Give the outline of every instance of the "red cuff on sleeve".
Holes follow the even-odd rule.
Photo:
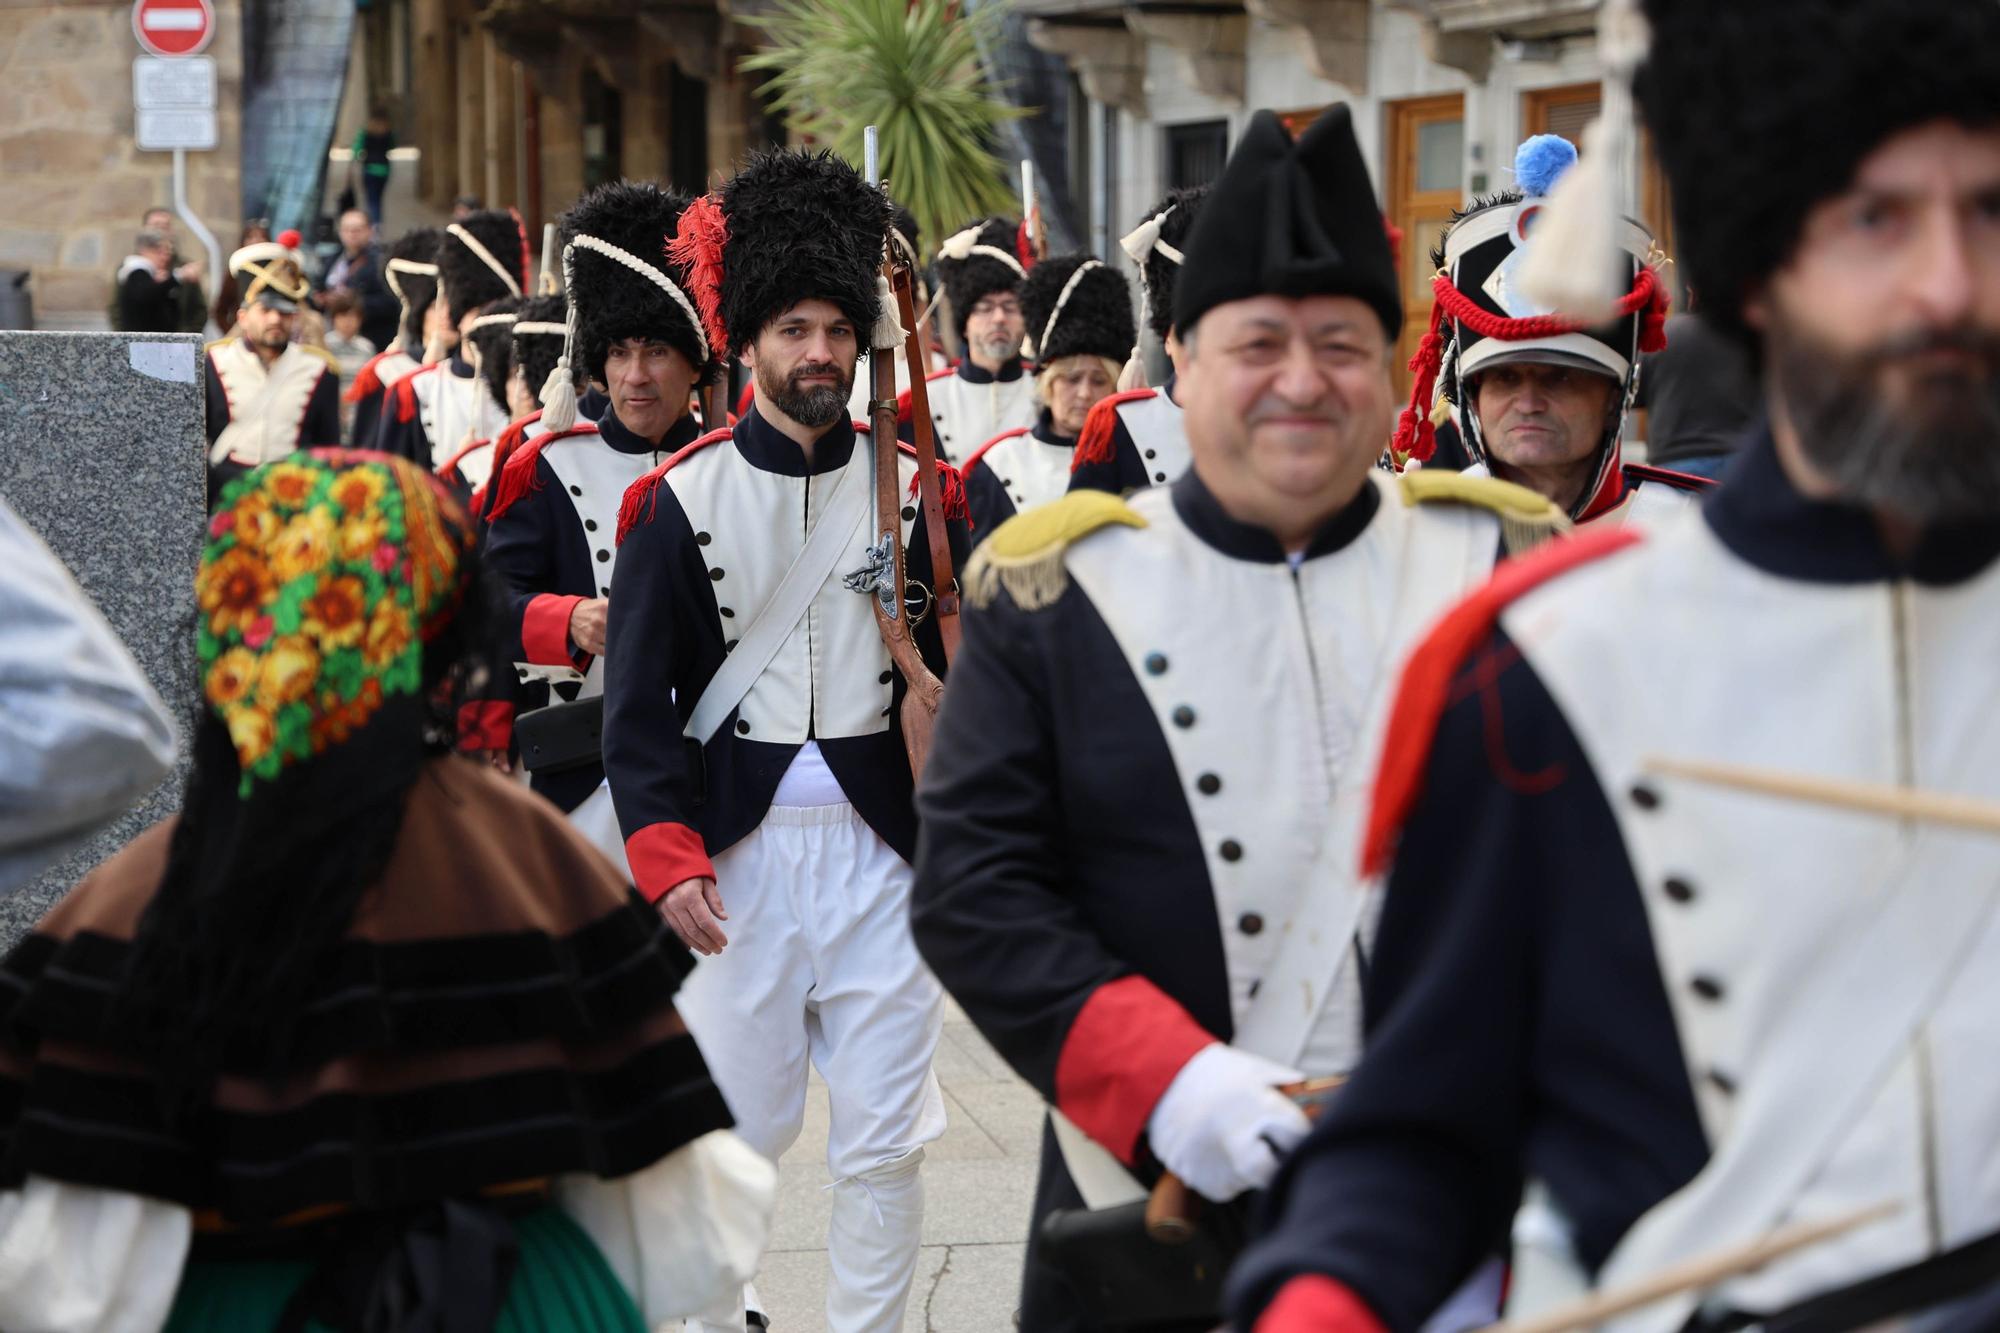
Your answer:
[[[626,851],[636,887],[649,902],[656,902],[677,884],[692,878],[715,878],[715,872],[700,834],[687,825],[662,822],[642,828],[626,840]]]
[[[1072,1024],[1059,1055],[1056,1072],[1057,1107],[1082,1130],[1128,1165],[1133,1164],[1137,1143],[1158,1100],[1188,1059],[1219,1039],[1202,1028],[1183,1007],[1143,976],[1130,975],[1102,985],[1089,996]]]
[[[1333,1279],[1319,1275],[1294,1277],[1284,1286],[1256,1322],[1253,1333],[1386,1333],[1386,1327],[1350,1289]]]
[[[477,700],[462,704],[458,714],[458,748],[467,751],[504,750],[510,747],[515,708],[511,703],[501,701]]]
[[[522,642],[529,663],[545,666],[572,666],[576,664],[571,652],[568,626],[576,604],[588,599],[576,595],[542,594],[531,599],[523,613]]]

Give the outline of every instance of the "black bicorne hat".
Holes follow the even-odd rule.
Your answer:
[[[585,195],[559,219],[560,239],[565,251],[566,291],[576,310],[578,346],[571,359],[600,381],[609,346],[630,337],[662,341],[680,350],[707,380],[720,365],[721,351],[709,346],[688,288],[686,270],[669,260],[666,250],[690,197],[651,182],[617,181],[600,186]],[[621,251],[647,266],[671,286],[607,253],[607,248]]]
[[[1382,216],[1344,104],[1334,104],[1295,142],[1273,112],[1257,111],[1229,159],[1191,233],[1175,297],[1172,326],[1184,332],[1217,305],[1264,295],[1298,298],[1319,294],[1356,297],[1375,310],[1391,343],[1401,331],[1402,311],[1398,278]]]
[[[1633,86],[1670,184],[1676,221],[1675,252],[1708,320],[1743,339],[1750,337],[1741,317],[1745,300],[1792,253],[1810,209],[1849,186],[1861,161],[1891,136],[1928,122],[1949,119],[1973,128],[2000,125],[2000,5],[1988,0],[1786,0],[1783,4],[1722,0],[1645,0],[1652,44]]]
[[[669,255],[686,269],[711,342],[733,356],[751,343],[769,322],[803,300],[818,299],[832,303],[853,323],[864,350],[880,312],[880,265],[889,222],[888,202],[882,191],[869,185],[852,166],[829,151],[773,150],[756,155],[716,193],[696,200],[682,216]]]
[[[1130,285],[1122,273],[1083,253],[1044,258],[1030,273],[1020,292],[1025,321],[1035,360],[1045,367],[1067,356],[1086,354],[1108,358],[1115,363],[1124,361],[1136,336]]]
[[[950,304],[955,331],[962,341],[970,311],[979,301],[996,292],[1017,291],[1025,281],[1029,267],[1019,258],[1018,225],[995,217],[968,227],[945,240],[937,256],[937,268],[946,299]]]
[[[520,219],[512,211],[484,210],[447,225],[437,253],[441,286],[446,298],[451,322],[455,327],[467,313],[495,299],[521,296],[527,291],[528,275],[527,241]]]

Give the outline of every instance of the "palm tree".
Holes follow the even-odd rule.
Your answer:
[[[968,14],[953,0],[777,0],[769,13],[740,20],[762,30],[770,45],[742,63],[745,69],[775,71],[761,88],[795,133],[811,137],[857,165],[862,161],[865,126],[878,126],[881,171],[894,197],[914,214],[923,235],[935,242],[974,219],[1016,207],[1007,174],[995,152],[998,126],[1027,112],[1002,101],[978,60],[978,43],[997,29],[1003,10],[989,3]]]

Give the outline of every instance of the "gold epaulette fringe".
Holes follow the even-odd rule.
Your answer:
[[[1496,478],[1444,470],[1420,469],[1400,474],[1398,480],[1406,504],[1451,503],[1475,506],[1494,512],[1499,519],[1503,546],[1509,555],[1517,555],[1573,530],[1571,519],[1551,501],[1527,487]]]
[[[990,606],[1002,588],[1022,611],[1040,611],[1058,600],[1069,584],[1064,558],[1068,545],[1112,523],[1143,529],[1148,522],[1116,495],[1085,489],[1014,516],[1002,525],[977,549],[963,572],[962,585],[967,600],[977,608]]]

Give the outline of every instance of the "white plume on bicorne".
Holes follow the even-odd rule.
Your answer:
[[[1637,139],[1631,78],[1645,58],[1650,34],[1637,0],[1606,0],[1599,17],[1598,48],[1606,69],[1601,115],[1585,129],[1578,164],[1560,176],[1535,227],[1532,245],[1519,273],[1519,289],[1539,304],[1590,324],[1610,319],[1626,290],[1621,279],[1619,232]]]
[[[577,310],[573,295],[567,301],[565,338],[561,356],[540,390],[539,399],[543,406],[541,424],[551,433],[566,431],[573,427],[577,419],[578,405],[574,374],[571,368],[571,357],[577,334]],[[564,293],[573,293],[573,244],[564,246],[562,257]]]
[[[979,244],[982,226],[977,224],[957,233],[946,239],[939,251],[940,258],[963,262],[970,257],[975,246]]]

